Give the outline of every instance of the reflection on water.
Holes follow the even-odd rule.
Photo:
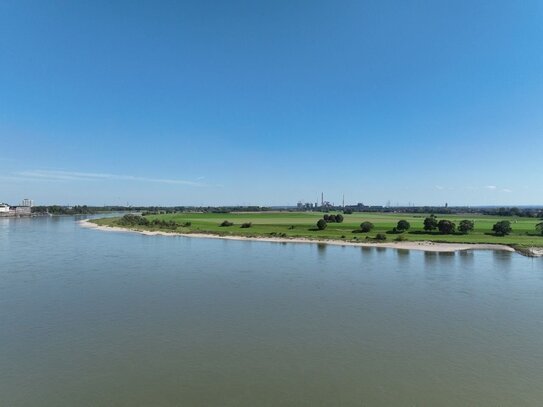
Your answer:
[[[380,248],[367,248],[162,237],[125,233],[109,233],[77,227],[72,218],[0,220],[0,406],[9,406],[297,406],[399,406],[412,405],[457,406],[462,405],[539,406],[543,397],[543,295],[543,260],[526,258],[514,253],[485,251],[449,253],[430,253]]]
[[[324,258],[326,253],[326,251],[327,247],[329,246],[323,243],[318,243],[316,244],[317,248],[317,251],[320,257]]]
[[[374,248],[373,247],[365,246],[361,246],[361,251],[365,254],[371,254],[374,250]]]
[[[427,269],[431,269],[436,266],[438,257],[438,254],[435,252],[424,252],[423,256],[424,258],[425,265]]]

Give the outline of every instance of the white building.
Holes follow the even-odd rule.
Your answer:
[[[0,203],[0,213],[8,213],[10,209],[10,206],[6,204],[2,203]]]
[[[26,198],[22,200],[21,206],[28,207],[32,207],[33,205],[33,200]]]

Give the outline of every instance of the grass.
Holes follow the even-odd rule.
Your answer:
[[[185,233],[208,233],[212,234],[253,237],[263,237],[277,236],[293,238],[330,239],[345,241],[365,241],[369,238],[374,238],[377,233],[385,233],[388,241],[394,241],[398,235],[390,232],[401,218],[411,223],[411,229],[400,236],[406,241],[427,241],[457,243],[484,243],[503,244],[521,247],[543,247],[543,236],[537,235],[534,226],[542,220],[534,218],[507,217],[467,214],[438,216],[438,219],[449,219],[458,225],[461,220],[466,219],[474,221],[475,227],[474,231],[466,235],[459,234],[443,235],[437,232],[430,233],[423,231],[424,214],[360,213],[344,215],[344,223],[329,223],[325,230],[317,230],[316,223],[324,213],[300,212],[256,212],[254,213],[232,213],[222,214],[200,213],[184,213],[153,215],[145,216],[151,221],[155,219],[174,221],[180,225],[190,221],[190,226],[172,228],[146,227],[132,227],[137,230],[158,230]],[[491,231],[493,225],[500,220],[510,220],[513,230],[510,235],[502,237],[493,235]],[[111,226],[118,226],[116,222],[120,218],[105,218],[91,221],[100,225]],[[369,233],[359,232],[359,225],[365,221],[374,223],[374,229]],[[234,223],[232,226],[220,226],[224,220]],[[244,223],[251,223],[250,227],[241,228]]]

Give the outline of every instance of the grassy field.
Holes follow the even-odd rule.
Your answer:
[[[374,237],[378,233],[385,233],[388,241],[394,241],[399,235],[391,232],[400,219],[406,219],[411,225],[410,231],[401,234],[406,241],[426,241],[458,243],[485,243],[504,244],[525,247],[543,247],[543,236],[536,234],[535,225],[542,221],[534,218],[502,217],[468,214],[437,216],[438,220],[447,219],[455,222],[457,226],[462,219],[474,220],[475,230],[467,235],[457,234],[443,235],[438,232],[425,232],[423,228],[424,214],[364,213],[345,215],[343,223],[329,223],[325,230],[317,230],[316,223],[323,215],[322,213],[302,212],[256,212],[254,213],[234,213],[222,214],[200,213],[184,213],[153,215],[145,216],[151,221],[155,219],[173,221],[179,224],[190,222],[190,226],[184,227],[162,228],[155,226],[130,227],[137,230],[164,231],[186,233],[209,233],[214,234],[253,237],[281,237],[342,240],[347,241],[366,241]],[[500,220],[510,220],[513,230],[510,235],[502,237],[493,235],[491,231],[493,225]],[[106,226],[118,226],[118,218],[97,219],[92,222]],[[369,233],[361,233],[358,228],[363,221],[372,222],[376,227]],[[227,227],[219,226],[225,219],[234,225]],[[253,225],[248,228],[241,228],[242,224],[249,222]]]

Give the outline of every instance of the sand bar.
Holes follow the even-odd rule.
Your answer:
[[[226,240],[249,241],[255,241],[279,243],[325,244],[343,246],[372,247],[378,247],[405,250],[416,250],[428,252],[452,252],[472,250],[489,250],[513,252],[517,250],[509,246],[498,244],[452,243],[439,243],[428,241],[385,242],[353,242],[333,240],[318,240],[303,238],[250,237],[238,236],[224,236],[212,234],[198,233],[188,233],[153,231],[143,231],[126,228],[103,226],[92,223],[89,218],[77,222],[83,227],[91,228],[105,231],[131,233],[137,233],[149,236],[178,236],[194,238],[222,239]],[[543,248],[531,248],[521,254],[537,257],[543,256]]]

